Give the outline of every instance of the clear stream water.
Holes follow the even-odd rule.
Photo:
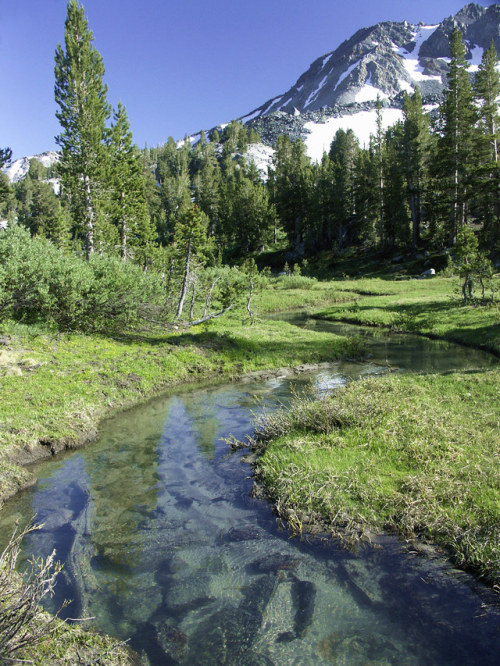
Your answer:
[[[94,617],[91,626],[125,639],[153,665],[184,664],[195,665],[370,664],[421,665],[497,664],[500,652],[500,611],[491,604],[491,594],[465,573],[458,572],[436,555],[418,553],[389,536],[354,553],[321,539],[293,539],[279,527],[268,503],[251,498],[251,470],[239,453],[231,454],[221,438],[232,434],[240,438],[251,432],[257,397],[268,408],[289,401],[291,386],[313,381],[319,388],[330,389],[365,374],[395,369],[439,372],[485,368],[497,362],[493,357],[474,350],[407,336],[383,336],[355,327],[299,320],[293,322],[343,334],[365,334],[372,357],[367,363],[342,362],[326,370],[291,380],[282,376],[259,382],[203,387],[169,394],[106,421],[96,444],[37,467],[38,484],[10,501],[1,514],[0,541],[5,541],[16,519],[34,515],[45,525],[26,542],[25,557],[33,553],[46,555],[56,548],[57,558],[65,563],[53,602],[54,609],[67,597],[74,601],[65,611],[67,617]]]

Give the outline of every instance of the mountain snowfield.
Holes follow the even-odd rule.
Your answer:
[[[324,152],[328,152],[332,141],[336,133],[340,129],[353,131],[362,146],[368,147],[370,135],[376,133],[376,109],[361,111],[355,114],[338,118],[331,118],[322,123],[309,122],[305,123],[304,128],[308,133],[305,137],[304,141],[308,155],[312,161],[319,162]],[[403,117],[402,110],[393,108],[383,108],[381,112],[383,130],[393,125]]]
[[[304,141],[308,156],[314,161],[320,161],[324,151],[328,151],[336,132],[340,129],[353,131],[362,146],[368,146],[371,134],[376,132],[376,110],[377,98],[382,102],[382,124],[384,129],[402,119],[403,92],[411,93],[419,86],[427,110],[436,109],[442,98],[450,56],[449,37],[455,26],[462,30],[471,74],[477,71],[485,49],[493,41],[500,54],[500,4],[492,4],[488,8],[471,2],[455,15],[447,18],[437,25],[385,22],[361,29],[331,52],[319,57],[288,91],[269,100],[253,111],[237,119],[260,132],[262,143],[249,146],[246,157],[255,163],[264,180],[274,152],[273,147],[279,134],[289,134],[292,140],[300,138]],[[31,157],[15,161],[6,171],[12,183],[25,177]],[[54,151],[33,156],[47,166],[53,164],[59,157]],[[188,138],[193,144],[201,137],[198,133]]]
[[[59,153],[55,151],[49,151],[42,153],[17,159],[8,167],[4,170],[8,177],[11,183],[15,183],[24,179],[28,172],[31,159],[37,159],[45,167],[50,167],[59,161]],[[49,179],[52,181],[56,179]]]

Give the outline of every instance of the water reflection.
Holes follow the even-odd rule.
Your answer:
[[[278,529],[268,505],[251,497],[250,468],[219,439],[231,433],[240,438],[251,431],[252,411],[289,401],[291,380],[281,377],[258,383],[213,387],[162,398],[105,422],[99,442],[58,462],[41,465],[37,487],[14,499],[2,517],[2,529],[19,516],[37,513],[45,528],[33,535],[28,549],[46,555],[56,546],[58,558],[65,562],[65,576],[57,588],[56,605],[69,596],[76,600],[68,614],[95,616],[94,627],[126,639],[153,664],[490,664],[497,663],[500,616],[493,608],[485,609],[471,579],[444,566],[440,559],[405,553],[396,540],[382,537],[376,547],[352,553],[322,542],[292,540]],[[293,382],[300,387],[312,379],[320,390],[328,390],[365,373],[385,370],[383,361],[393,366],[393,349],[382,346],[383,351],[364,366],[349,361]]]
[[[432,373],[441,373],[459,370],[464,371],[492,367],[498,364],[498,359],[491,354],[476,349],[463,346],[442,340],[431,340],[421,336],[391,333],[375,327],[363,327],[341,322],[332,322],[310,318],[305,315],[290,312],[272,315],[272,319],[284,320],[299,327],[346,336],[361,336],[372,358],[373,363],[405,371]]]

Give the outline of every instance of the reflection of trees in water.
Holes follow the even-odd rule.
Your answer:
[[[187,415],[191,417],[191,425],[194,430],[194,438],[200,450],[207,459],[212,459],[215,453],[215,444],[219,434],[220,422],[217,412],[217,405],[213,396],[209,393],[202,392],[201,395],[186,396],[183,402]]]
[[[80,605],[85,612],[97,617],[100,625],[112,627],[120,616],[123,633],[129,632],[133,623],[139,621],[161,603],[161,595],[154,577],[156,572],[157,558],[168,535],[168,525],[175,517],[159,498],[175,477],[178,462],[169,460],[169,454],[178,455],[178,447],[169,443],[185,440],[186,452],[192,442],[207,459],[213,458],[219,426],[216,400],[204,392],[195,396],[190,395],[157,401],[146,407],[132,410],[107,423],[98,444],[86,451],[86,469],[88,476],[88,491],[92,506],[91,513],[81,514],[82,532],[89,531],[91,548],[84,538],[80,540],[79,553],[75,553],[74,562],[78,561],[77,583],[85,602]]]
[[[105,424],[99,442],[84,452],[88,484],[89,504],[75,522],[75,540],[70,564],[82,597],[81,608],[106,624],[106,616],[117,612],[118,599],[133,602],[135,595],[142,591],[143,584],[133,572],[139,564],[149,535],[148,525],[155,517],[159,489],[158,446],[169,405],[158,401],[147,407],[132,410]]]

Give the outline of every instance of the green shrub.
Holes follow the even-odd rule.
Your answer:
[[[284,289],[307,289],[314,288],[318,285],[317,281],[313,278],[298,274],[294,273],[292,274],[279,276],[279,286]]]
[[[147,301],[160,301],[163,295],[161,280],[157,274],[146,274],[136,265],[123,262],[115,257],[95,255],[89,262],[77,256],[63,254],[50,241],[39,237],[32,238],[27,230],[17,225],[0,232],[0,320],[11,319],[29,324],[45,322],[61,330],[78,330],[92,332],[101,332],[132,325],[138,321],[143,304]]]

